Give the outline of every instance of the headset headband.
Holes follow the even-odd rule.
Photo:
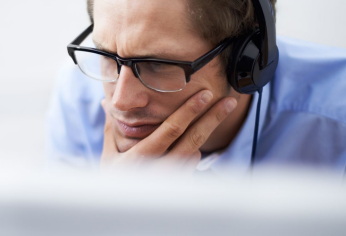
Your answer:
[[[277,54],[276,37],[276,30],[275,23],[272,6],[271,5],[270,0],[252,0],[252,1],[258,21],[260,30],[260,65],[262,69],[266,67],[275,60]]]

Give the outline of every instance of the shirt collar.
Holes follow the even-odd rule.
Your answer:
[[[210,168],[212,172],[219,176],[238,175],[244,176],[248,172],[250,165],[254,130],[256,113],[257,105],[259,94],[255,93],[252,100],[249,111],[248,115],[242,127],[237,135],[229,146],[225,150],[215,161],[211,162]],[[270,97],[270,87],[271,89],[270,83],[264,87],[262,93],[262,98],[260,114],[258,140],[261,135],[262,130],[266,115],[268,110]]]

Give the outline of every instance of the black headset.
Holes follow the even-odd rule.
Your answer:
[[[227,76],[230,84],[237,92],[245,94],[251,94],[262,89],[274,76],[279,60],[279,52],[276,43],[276,34],[275,21],[272,6],[269,0],[252,0],[259,26],[259,27],[252,31],[238,37],[234,42],[230,60],[227,70]]]
[[[259,26],[254,30],[242,35],[235,39],[227,68],[227,77],[230,84],[238,93],[247,94],[259,93],[256,115],[254,132],[251,159],[251,168],[252,170],[255,160],[257,144],[259,123],[262,94],[262,88],[273,79],[279,60],[279,53],[276,41],[276,31],[273,10],[270,0],[252,0]]]

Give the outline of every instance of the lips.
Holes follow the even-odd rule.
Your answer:
[[[147,137],[149,135],[157,129],[160,125],[161,124],[127,124],[117,120],[117,125],[118,127],[120,132],[125,136],[131,138],[135,138],[139,139]]]

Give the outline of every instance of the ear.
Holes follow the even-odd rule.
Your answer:
[[[228,82],[229,90],[228,96],[233,97],[238,101],[240,100],[241,96],[240,92],[239,94]]]

